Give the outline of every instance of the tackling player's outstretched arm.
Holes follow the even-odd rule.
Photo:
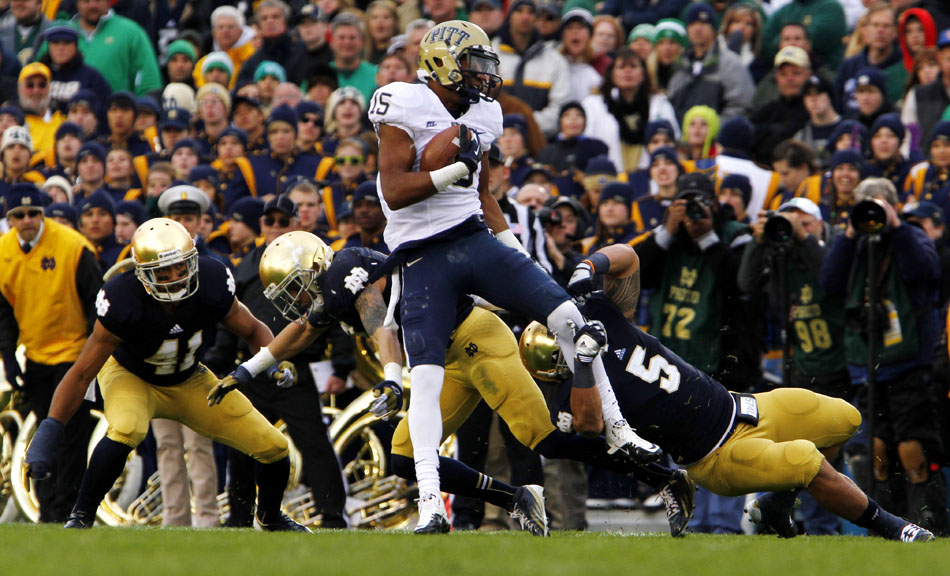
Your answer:
[[[355,307],[359,315],[365,331],[371,338],[378,352],[380,362],[384,367],[391,363],[399,364],[401,371],[402,359],[401,348],[396,331],[384,326],[387,308],[382,291],[385,286],[386,278],[384,277],[369,285],[364,288],[355,302]]]
[[[91,335],[86,341],[79,357],[56,388],[52,399],[48,416],[55,419],[65,425],[80,407],[89,384],[121,342],[121,340],[104,327],[100,322],[96,321]]]
[[[620,244],[606,247],[598,251],[608,257],[610,264],[609,269],[604,278],[604,292],[607,297],[622,313],[630,321],[634,321],[636,314],[636,307],[640,292],[640,270],[639,257],[631,246],[624,244]]]
[[[245,305],[235,298],[230,310],[222,320],[222,325],[237,336],[245,340],[252,352],[256,354],[260,348],[268,345],[275,337],[267,326],[253,315]]]
[[[296,356],[308,347],[321,335],[326,331],[329,325],[316,327],[308,322],[291,322],[281,330],[267,346],[276,361],[287,360]]]
[[[378,165],[380,177],[381,193],[391,209],[397,210],[429,198],[438,192],[429,172],[417,172],[412,170],[416,152],[412,138],[401,128],[381,123],[378,127],[379,141]]]

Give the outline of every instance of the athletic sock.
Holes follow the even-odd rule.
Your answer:
[[[133,450],[130,446],[115,441],[105,436],[97,445],[89,462],[81,484],[74,511],[81,512],[94,517],[99,506],[106,494],[112,487],[124,469],[129,453]]]
[[[257,506],[258,518],[262,520],[266,517],[280,512],[280,506],[288,480],[290,469],[289,457],[285,457],[277,461],[269,464],[257,463],[256,473],[257,495]]]
[[[498,506],[507,509],[511,507],[516,488],[475,470],[455,459],[439,457],[440,490],[458,496],[475,498]],[[411,460],[407,457],[393,454],[391,460],[394,471],[400,476],[411,481],[415,481],[414,472],[414,466],[410,465]]]
[[[894,540],[898,540],[904,527],[909,523],[907,521],[888,512],[879,506],[874,500],[869,497],[867,508],[855,522],[856,525],[877,532],[887,539]]]
[[[656,488],[661,488],[667,484],[673,475],[673,469],[654,463],[643,466],[638,465],[626,458],[615,458],[607,454],[606,440],[602,437],[588,438],[574,434],[568,434],[559,430],[555,430],[536,445],[534,450],[546,458],[575,460],[603,469],[622,474],[635,474],[636,478]]]
[[[800,489],[800,487],[792,490],[774,492],[770,492],[762,495],[757,498],[760,506],[774,510],[780,510],[790,513],[797,499]]]

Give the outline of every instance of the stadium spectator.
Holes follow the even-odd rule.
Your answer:
[[[281,0],[265,0],[256,7],[255,18],[259,29],[260,47],[240,67],[237,82],[238,87],[255,79],[257,70],[261,63],[267,61],[280,63],[287,72],[287,79],[299,85],[306,79],[308,68],[308,56],[305,45],[288,31],[291,8]]]
[[[805,50],[791,45],[780,50],[775,57],[776,80],[778,91],[777,97],[773,100],[765,103],[751,113],[750,118],[756,129],[756,139],[753,149],[753,158],[762,163],[769,163],[776,144],[791,137],[806,126],[809,116],[804,101],[804,90],[812,73],[810,60]]]
[[[106,0],[76,0],[78,14],[73,20],[78,26],[81,35],[79,46],[86,63],[100,72],[113,90],[132,91],[137,97],[162,89],[162,82],[154,47],[145,31],[132,20],[116,14]]]
[[[856,97],[857,81],[867,67],[877,68],[884,73],[886,89],[882,91],[889,102],[896,103],[902,98],[908,72],[904,66],[901,50],[897,40],[897,28],[894,10],[884,2],[877,2],[871,6],[866,14],[868,21],[868,44],[860,53],[842,62],[835,81],[835,94],[837,107],[845,117],[856,117],[858,108]]]
[[[35,62],[24,66],[19,75],[17,89],[19,106],[25,114],[26,123],[29,128],[33,143],[34,152],[45,154],[52,152],[56,128],[64,121],[63,114],[53,111],[51,107],[50,88],[51,73],[48,67],[41,63]]]
[[[808,115],[808,120],[802,128],[794,135],[795,139],[804,143],[810,147],[826,162],[830,158],[831,152],[828,140],[842,121],[841,117],[834,108],[832,97],[833,88],[831,83],[817,76],[811,76],[805,86],[803,102]]]
[[[920,143],[922,151],[927,154],[931,137],[931,131],[935,125],[942,117],[943,112],[950,104],[950,29],[941,31],[937,41],[937,61],[940,72],[938,77],[931,83],[918,86],[909,91],[904,101],[901,116],[903,123],[908,126],[915,125],[920,132]]]
[[[844,49],[842,41],[847,32],[845,16],[841,3],[837,0],[792,0],[774,12],[766,22],[763,32],[763,41],[762,54],[766,61],[771,61],[780,48],[781,32],[787,23],[796,22],[804,24],[808,36],[812,41],[811,55],[836,71],[842,59]]]
[[[708,4],[692,4],[687,13],[686,28],[690,44],[669,82],[668,94],[679,119],[694,105],[706,105],[714,109],[725,120],[745,114],[748,110],[754,95],[754,87],[749,71],[735,54],[728,50],[721,49],[716,41],[715,28],[715,13]]]
[[[603,78],[590,63],[593,58],[593,52],[591,46],[591,39],[593,27],[593,18],[590,13],[582,9],[574,9],[565,13],[561,20],[561,40],[558,51],[568,60],[571,80],[569,99],[579,101],[586,97],[602,84]]]
[[[102,274],[90,244],[80,234],[43,216],[43,197],[34,184],[19,183],[6,194],[7,220],[13,228],[0,238],[0,249],[5,263],[0,269],[0,349],[7,383],[15,390],[23,390],[27,397],[27,410],[40,414],[49,407],[54,390],[65,373],[77,359],[96,318],[95,308],[96,296],[102,284]],[[55,457],[54,476],[48,479],[34,479],[34,485],[39,503],[40,521],[62,523],[68,515],[78,491],[85,467],[89,439],[95,422],[89,411],[92,403],[85,404],[65,431],[65,443]],[[14,353],[21,343],[25,348],[26,364],[21,368]]]
[[[653,89],[644,61],[627,47],[618,51],[605,73],[604,81],[597,94],[586,97],[583,102],[587,118],[585,132],[588,136],[600,138],[607,144],[610,158],[621,171],[629,171],[642,164],[644,130],[649,122],[657,120],[676,121],[675,111],[664,94]]]
[[[547,146],[539,151],[537,159],[541,164],[549,166],[558,174],[562,174],[583,170],[591,157],[608,154],[608,148],[600,138],[585,135],[587,121],[586,112],[583,106],[577,101],[568,101],[561,109],[559,121],[560,130],[556,138]]]
[[[685,27],[681,21],[674,19],[663,19],[657,25],[654,32],[655,50],[647,61],[652,84],[659,90],[665,93],[669,94],[669,83],[675,71],[678,62],[688,42]]]
[[[519,98],[533,108],[534,118],[545,135],[552,136],[558,132],[557,120],[560,108],[569,97],[571,92],[568,61],[551,45],[542,40],[535,27],[538,11],[535,0],[516,0],[510,4],[506,22],[494,44],[500,60],[498,72],[504,80],[503,90]]]
[[[625,30],[632,31],[636,26],[644,23],[651,24],[656,24],[660,19],[677,17],[685,8],[689,4],[689,0],[673,0],[655,3],[651,2],[645,3],[634,0],[607,0],[602,8],[603,12],[619,18]]]
[[[151,146],[141,138],[140,134],[135,130],[135,121],[137,110],[134,94],[126,91],[116,91],[109,96],[106,107],[106,116],[108,133],[99,138],[101,143],[109,148],[121,148],[128,149],[135,156],[151,153]]]
[[[169,44],[166,54],[166,62],[165,77],[168,82],[174,82],[183,83],[194,87],[194,78],[196,74],[196,70],[202,70],[196,68],[197,53],[193,45],[187,40],[179,39]]]
[[[33,61],[40,45],[44,37],[44,33],[52,24],[43,12],[43,5],[42,0],[17,0],[9,2],[9,10],[0,20],[0,45],[14,53],[18,61],[23,64]]]
[[[361,93],[365,101],[369,101],[376,87],[375,77],[377,70],[376,65],[364,60],[363,54],[366,43],[366,28],[364,22],[354,14],[348,13],[342,13],[334,18],[330,23],[331,35],[331,48],[334,58],[330,64],[336,73],[339,87],[354,87]]]
[[[472,5],[469,15],[470,21],[483,29],[490,38],[494,38],[504,24],[505,16],[501,3],[497,0],[476,0]]]

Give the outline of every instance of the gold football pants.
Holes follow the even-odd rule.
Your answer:
[[[532,449],[554,430],[542,393],[521,362],[517,341],[507,326],[492,312],[476,307],[454,332],[446,356],[445,375],[440,400],[443,427],[442,440],[455,433],[482,399],[501,416],[519,442]],[[397,426],[392,441],[392,453],[408,457],[414,456],[408,429],[408,418],[404,418]]]
[[[840,444],[852,437],[861,423],[861,417],[857,409],[843,400],[822,395],[803,389],[787,388],[754,395],[758,402],[759,422],[757,426],[739,423],[731,437],[713,453],[687,469],[691,478],[712,492],[725,496],[737,496],[755,492],[776,491],[807,487],[817,475],[824,457],[819,450]]]
[[[266,464],[282,459],[288,455],[288,443],[285,437],[263,417],[239,391],[233,391],[226,395],[220,404],[209,408],[206,397],[218,380],[209,369],[200,364],[193,375],[182,383],[171,386],[153,386],[118,364],[111,356],[97,375],[103,398],[106,418],[108,423],[107,438],[134,448],[145,438],[150,421],[154,418],[164,418],[180,422],[200,434],[234,448]]]

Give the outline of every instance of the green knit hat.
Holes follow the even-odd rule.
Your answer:
[[[598,12],[594,0],[567,0],[562,8],[562,15],[565,14],[571,10],[577,8],[583,9],[592,14],[597,14]]]
[[[654,43],[658,42],[660,39],[667,38],[673,39],[685,47],[687,44],[687,38],[685,26],[681,20],[670,18],[662,19],[655,25],[654,39]]]
[[[651,44],[655,43],[656,28],[652,24],[642,23],[633,28],[628,37],[627,42],[629,44],[635,40],[641,38],[647,39]]]
[[[197,59],[197,55],[194,47],[188,40],[180,39],[169,44],[167,52],[167,59],[170,60],[175,54],[184,54],[194,63]]]

